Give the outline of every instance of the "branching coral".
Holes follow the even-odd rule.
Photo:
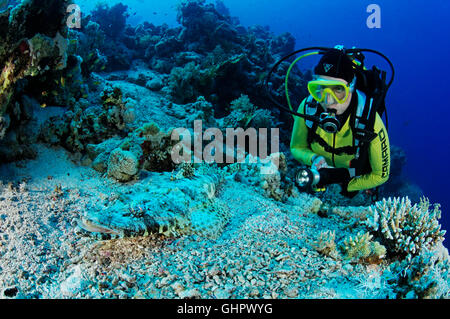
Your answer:
[[[386,251],[385,247],[375,241],[372,241],[373,236],[367,232],[362,234],[362,232],[354,236],[350,236],[344,240],[340,247],[346,259],[365,262],[372,263],[376,263],[380,262],[385,255]]]
[[[430,204],[428,199],[422,198],[419,204],[412,205],[408,197],[403,198],[385,199],[376,203],[371,209],[372,214],[366,222],[375,232],[377,230],[391,253],[410,258],[419,254],[424,248],[429,249],[438,243],[442,242],[445,231],[440,230],[441,227],[438,221],[441,216],[440,206],[436,204],[433,209],[430,209]]]
[[[338,253],[336,249],[335,236],[335,231],[321,231],[318,238],[313,244],[313,248],[323,255],[331,257],[335,259],[338,257]]]
[[[220,120],[222,127],[240,127],[244,128],[252,127],[256,129],[263,128],[270,128],[274,127],[274,123],[275,121],[270,111],[265,109],[260,109],[252,103],[247,95],[242,94],[239,98],[236,99],[231,102],[230,106],[231,114]]]
[[[396,261],[384,272],[383,277],[393,286],[397,298],[422,298],[450,298],[450,275],[449,271],[450,267],[448,256],[441,256],[435,251],[422,250],[420,254],[409,260]]]

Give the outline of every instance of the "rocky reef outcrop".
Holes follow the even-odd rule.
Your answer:
[[[9,161],[20,158],[24,155],[29,158],[33,153],[29,145],[36,140],[30,139],[32,134],[23,134],[28,130],[23,127],[31,120],[34,103],[27,103],[29,98],[24,95],[23,90],[30,78],[41,76],[49,72],[66,68],[67,64],[67,29],[65,23],[66,11],[69,1],[51,0],[40,1],[26,0],[15,6],[10,6],[5,10],[0,12],[0,63],[2,67],[0,77],[0,139],[6,139],[8,146],[4,146],[5,142],[1,142],[1,153],[2,161]]]

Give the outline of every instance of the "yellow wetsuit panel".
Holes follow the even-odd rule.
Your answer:
[[[354,178],[348,184],[347,191],[354,191],[373,188],[385,183],[388,179],[390,170],[390,149],[388,136],[383,122],[377,113],[374,127],[374,131],[377,132],[377,136],[371,143],[369,149],[369,159],[372,170],[370,173]],[[308,130],[304,118],[294,116],[294,123],[290,146],[293,157],[301,163],[310,166],[312,158],[315,154],[322,156],[326,159],[328,165],[337,168],[350,168],[350,160],[354,159],[354,155],[343,154],[339,155],[333,155],[325,150],[319,143],[315,142],[309,145],[307,140],[308,134]],[[331,147],[338,148],[353,145],[353,135],[350,126],[350,116],[340,131],[335,134],[327,132],[318,127],[316,133]],[[298,113],[304,114],[305,100],[301,104],[298,110]]]

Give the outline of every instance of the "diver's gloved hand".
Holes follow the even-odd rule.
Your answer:
[[[350,176],[349,170],[346,168],[322,168],[318,171],[320,175],[320,180],[318,184],[317,185],[318,188],[322,188],[327,185],[334,184],[347,184],[351,177]]]
[[[329,168],[329,167],[324,157],[322,156],[315,155],[313,158],[311,168],[315,169],[318,171],[322,168]]]
[[[356,191],[347,191],[348,184],[351,179],[350,173],[348,169],[344,168],[323,168],[319,170],[320,177],[320,181],[317,185],[318,188],[322,188],[327,185],[334,184],[340,184],[342,188],[341,195],[351,199],[356,196],[360,192]]]
[[[350,199],[356,196],[359,192],[360,191],[347,191],[347,187],[348,183],[344,183],[346,184],[342,185],[342,192],[341,190],[340,194]]]

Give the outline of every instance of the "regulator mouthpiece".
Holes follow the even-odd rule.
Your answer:
[[[320,127],[326,131],[328,133],[337,133],[341,127],[340,121],[336,118],[336,114],[334,113],[325,112],[320,115]]]

